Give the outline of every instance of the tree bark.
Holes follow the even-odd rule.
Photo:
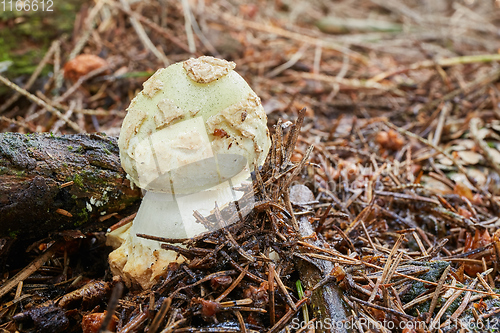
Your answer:
[[[100,134],[88,134],[56,136],[50,133],[38,133],[26,135],[18,133],[0,133],[0,237],[22,237],[28,239],[46,236],[50,232],[68,229],[77,229],[96,225],[101,228],[108,227],[98,221],[101,216],[125,209],[139,200],[141,194],[139,188],[132,189],[124,171],[120,166],[119,151],[116,138]]]

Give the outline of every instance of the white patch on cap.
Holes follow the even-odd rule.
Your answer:
[[[173,120],[181,119],[184,115],[183,110],[179,107],[171,100],[166,98],[160,101],[157,106],[160,112],[154,114],[154,119],[157,129],[169,125]]]
[[[121,145],[120,149],[128,149],[131,138],[136,135],[147,118],[147,114],[141,109],[129,108],[126,116],[123,122],[121,131],[119,139]]]
[[[142,93],[148,97],[153,98],[159,91],[163,89],[163,82],[160,80],[156,78],[159,74],[162,71],[160,70],[153,74],[148,80],[143,83],[143,89]]]
[[[198,83],[209,83],[216,80],[221,77],[224,76],[234,69],[236,65],[234,62],[229,62],[225,60],[212,57],[208,56],[203,56],[196,59],[192,58],[183,62],[183,67],[186,71],[189,78]]]
[[[228,133],[237,133],[244,137],[252,139],[258,136],[259,128],[259,122],[265,115],[258,96],[254,93],[250,93],[247,98],[231,106],[208,118],[207,123],[208,130],[212,132],[221,125],[225,125],[221,128],[226,129]]]

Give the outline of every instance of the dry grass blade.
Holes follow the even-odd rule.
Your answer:
[[[433,319],[432,320],[429,327],[434,328],[434,331],[437,330],[438,324],[441,318],[449,307],[464,291],[462,290],[457,290],[450,296]]]
[[[52,106],[48,104],[39,98],[20,87],[1,75],[0,76],[0,82],[1,82],[10,88],[23,95],[35,103],[44,108],[56,116],[60,119],[64,121],[74,130],[78,133],[82,133],[83,131],[78,124],[68,119],[58,110]]]
[[[171,63],[164,54],[159,51],[148,36],[146,32],[141,24],[135,17],[131,16],[130,21],[141,41],[145,47],[147,49],[151,52],[162,62],[165,67]],[[121,5],[126,9],[130,11],[129,3],[125,0],[120,0]]]
[[[350,298],[355,301],[365,306],[367,306],[384,312],[393,314],[399,317],[404,318],[410,320],[414,320],[415,318],[414,317],[398,311],[393,309],[387,308],[373,304],[351,296]]]
[[[469,303],[472,293],[471,291],[467,291],[460,305],[451,316],[451,317],[447,319],[444,323],[441,324],[441,328],[446,326],[452,322],[456,322],[456,321],[469,304]],[[477,277],[471,284],[468,288],[474,288],[477,283]]]
[[[299,137],[301,128],[302,128],[306,112],[306,108],[302,108],[299,112],[298,117],[294,124],[292,126],[289,132],[285,146],[285,155],[284,153],[285,158],[282,167],[281,171],[284,171],[284,168],[287,168],[293,154],[293,151],[296,146],[298,137]]]

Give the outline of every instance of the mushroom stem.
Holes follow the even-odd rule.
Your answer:
[[[238,199],[233,192],[230,183],[227,181],[212,188],[194,193],[177,195],[175,194],[147,191],[131,228],[131,233],[135,235],[138,233],[161,237],[169,234],[169,238],[176,239],[191,238],[204,232],[208,231],[203,225],[197,222],[193,215],[194,209],[204,216],[209,215],[214,208],[216,202],[219,207],[223,206]],[[160,243],[152,240],[145,240],[152,249],[160,249]]]
[[[134,238],[137,233],[161,237],[168,234],[170,239],[178,239],[187,238],[187,236],[178,205],[173,194],[147,191],[144,197],[130,231]],[[153,250],[157,250],[161,248],[159,241],[145,240],[141,241],[146,244]]]
[[[174,251],[162,249],[160,242],[153,240],[138,237],[137,234],[144,234],[161,237],[167,235],[173,239],[180,239],[191,238],[204,232],[208,231],[203,225],[197,222],[193,214],[194,210],[198,211],[201,215],[206,216],[212,212],[216,204],[220,207],[231,205],[242,197],[242,192],[233,191],[233,187],[241,185],[245,171],[229,180],[208,189],[189,194],[178,194],[147,191],[132,225],[125,236],[124,244],[110,254],[110,264],[113,272],[125,274],[130,282],[139,284],[143,288],[150,287],[157,276],[165,272],[170,262],[181,262],[185,260]],[[127,258],[125,262],[122,258]]]

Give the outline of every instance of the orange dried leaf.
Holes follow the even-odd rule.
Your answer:
[[[382,148],[391,150],[396,151],[400,149],[404,146],[405,142],[403,138],[395,131],[391,129],[388,131],[380,131],[377,135],[375,139],[375,140]]]
[[[470,188],[468,187],[464,184],[460,182],[456,182],[454,189],[455,194],[462,196],[468,199],[468,200],[472,200],[473,198],[473,194]]]
[[[464,254],[475,249],[481,248],[489,245],[492,241],[491,237],[486,229],[481,230],[477,229],[473,238],[470,233],[467,233],[466,238],[464,249]],[[465,263],[465,272],[470,276],[474,276],[478,273],[483,271],[482,265],[470,263]],[[486,261],[491,260],[491,255],[487,255],[483,257]]]
[[[472,239],[472,235],[468,232],[467,231],[466,236],[464,249],[464,253],[469,252],[472,248],[472,244],[473,240]]]
[[[103,59],[95,55],[89,54],[81,54],[66,63],[64,67],[64,77],[74,82],[78,80],[81,77],[87,74],[92,71],[97,69],[108,65],[108,63]]]
[[[300,153],[294,152],[292,155],[291,160],[292,162],[297,163],[301,161],[303,157],[304,156]]]
[[[388,133],[384,131],[379,131],[381,132],[378,132],[376,137],[375,140],[381,147],[385,148],[389,143],[389,137]]]
[[[475,234],[474,238],[474,242],[473,249],[482,247],[486,246],[490,244],[492,240],[487,229],[482,230],[478,229]]]
[[[335,266],[331,273],[337,280],[337,282],[338,282],[342,281],[345,277],[346,274],[342,267],[338,266]]]
[[[259,10],[258,6],[254,4],[243,4],[239,6],[239,10],[241,15],[247,18],[253,19],[258,12]]]
[[[482,298],[479,302],[475,303],[473,303],[474,308],[481,313],[487,310],[488,308],[488,307],[487,303],[483,301],[483,299]]]
[[[494,234],[493,237],[493,241],[496,243],[500,241],[500,229],[497,229]]]
[[[470,233],[467,233],[466,238],[464,249],[464,253],[468,252],[475,249],[483,247],[491,243],[492,240],[491,237],[486,229],[481,230],[477,229],[474,235],[474,237],[472,237]]]
[[[106,311],[102,313],[92,313],[84,316],[82,320],[82,329],[83,333],[98,333],[104,319],[106,315]],[[116,328],[118,320],[117,316],[113,315],[111,320],[107,328],[108,330],[112,332],[116,331]]]
[[[479,193],[475,194],[474,194],[472,199],[471,202],[472,203],[476,205],[483,206],[481,205],[485,205],[484,204],[482,197]]]
[[[418,332],[414,329],[409,327],[405,327],[402,332],[405,333],[415,333]]]
[[[460,283],[464,283],[465,281],[465,275],[464,273],[465,267],[462,263],[462,265],[460,265],[456,272],[451,271],[450,273],[456,278],[456,280],[460,282]]]
[[[374,318],[378,321],[382,322],[384,321],[386,317],[386,313],[382,310],[377,309],[373,308],[369,309],[369,310],[372,314]]]
[[[461,207],[459,207],[458,210],[459,215],[460,215],[468,219],[469,219],[473,216],[471,212],[468,211],[468,210]]]

